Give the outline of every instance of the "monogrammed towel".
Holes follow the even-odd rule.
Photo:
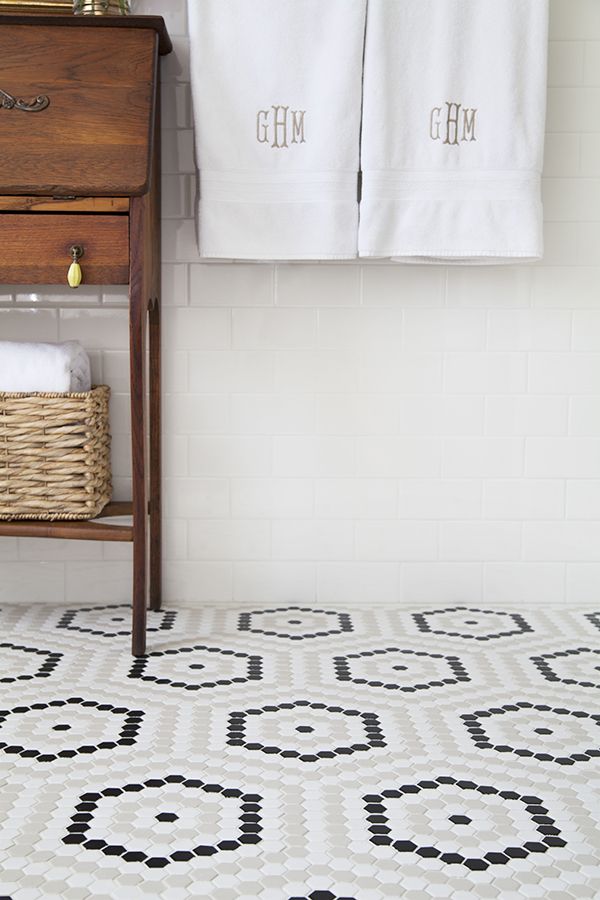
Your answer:
[[[198,231],[202,257],[253,259],[345,259],[357,256],[358,207],[357,202],[362,63],[366,0],[188,0],[191,44],[191,67],[199,183]]]
[[[362,145],[363,188],[360,214],[359,255],[365,257],[392,257],[404,262],[483,263],[515,262],[538,259],[543,253],[540,178],[542,168],[545,115],[548,0],[369,0],[366,37]]]
[[[68,341],[61,344],[0,341],[0,391],[13,392],[89,392],[91,385],[90,362],[87,352],[77,341]]]

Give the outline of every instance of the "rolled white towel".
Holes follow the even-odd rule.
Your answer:
[[[85,392],[91,389],[91,376],[89,355],[78,341],[69,341],[59,344],[0,341],[0,391],[13,392]]]

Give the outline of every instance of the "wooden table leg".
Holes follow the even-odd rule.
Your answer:
[[[132,464],[133,538],[132,651],[134,656],[144,655],[146,647],[147,552],[147,518],[148,512],[146,482],[146,397],[145,370],[146,366],[147,282],[145,243],[144,238],[146,222],[144,198],[133,198],[130,221],[130,239],[131,245],[129,322],[130,326],[130,365]]]
[[[149,412],[150,438],[150,607],[153,610],[160,610],[162,601],[162,530],[161,487],[161,371],[160,348],[161,343],[160,300],[156,296],[150,306],[149,315],[149,341],[150,363],[149,377],[150,383],[150,408]]]

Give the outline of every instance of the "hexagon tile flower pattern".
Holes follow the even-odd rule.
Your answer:
[[[130,624],[131,614],[129,603],[111,605],[88,607],[67,610],[60,618],[56,626],[59,629],[110,638],[125,636],[130,636],[131,630]],[[173,611],[156,611],[148,610],[147,632],[153,632],[171,630],[178,614]]]
[[[82,794],[64,840],[64,844],[82,844],[87,850],[100,851],[109,857],[120,857],[127,862],[139,862],[150,868],[163,868],[173,862],[188,862],[199,857],[209,857],[221,851],[235,851],[245,844],[257,844],[261,838],[260,796],[178,775],[169,775],[165,777]]]
[[[491,749],[498,752],[511,753],[521,757],[532,757],[541,761],[569,765],[600,757],[600,714],[593,714],[524,701],[460,716],[478,749]]]
[[[335,657],[334,664],[337,680],[344,682],[412,693],[421,690],[471,681],[459,657],[421,651],[392,647],[371,650]]]
[[[315,762],[386,746],[378,716],[371,712],[366,712],[302,700],[231,713],[229,719],[228,744],[250,750],[308,762]]]
[[[258,681],[262,679],[262,657],[255,655],[250,655],[244,652],[201,645],[152,652],[144,657],[139,657],[134,660],[129,674],[129,678],[135,678],[161,685],[193,691]]]
[[[534,853],[545,853],[552,847],[564,847],[566,843],[540,798],[454,778],[448,775],[403,786],[363,797],[373,844],[391,846],[400,853],[413,853],[424,858],[439,859],[442,863],[462,865],[471,870],[486,870],[491,865],[506,865],[511,859],[524,858]],[[475,847],[479,853],[473,855]]]
[[[172,900],[436,900],[445,898],[595,900],[600,882],[598,832],[600,740],[600,644],[595,640],[597,607],[515,603],[511,608],[367,602],[344,608],[342,598],[322,604],[275,602],[241,608],[209,603],[153,615],[147,655],[133,660],[121,631],[129,627],[122,604],[71,608],[40,604],[2,606],[0,745],[0,900],[101,900],[140,900],[152,894]]]
[[[583,647],[534,656],[531,660],[546,680],[551,682],[574,686],[589,688],[600,688],[600,649]]]
[[[279,608],[240,613],[238,624],[239,630],[298,641],[305,639],[322,637],[349,632],[353,630],[351,617],[346,613],[318,610],[302,607],[291,606]]]
[[[478,609],[461,606],[412,614],[419,632],[482,641],[522,634],[532,633],[533,629],[521,614]]]
[[[4,642],[0,644],[0,684],[11,684],[17,682],[29,681],[36,678],[47,678],[52,674],[62,657],[63,653],[39,649],[32,647]]]
[[[9,710],[0,710],[0,750],[7,754],[16,754],[25,759],[32,759],[39,763],[50,762],[59,759],[69,759],[82,754],[88,755],[101,750],[112,750],[119,746],[128,746],[135,743],[144,713],[140,710],[133,710],[81,698],[70,698],[37,703],[27,706],[19,706]],[[44,749],[39,749],[38,745],[43,745]]]

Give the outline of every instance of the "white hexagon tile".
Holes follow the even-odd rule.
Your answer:
[[[128,654],[128,607],[27,608],[7,605],[0,610],[0,899],[141,900],[153,895],[175,900],[204,897],[220,900],[383,900],[387,898],[536,898],[565,900],[600,897],[597,818],[600,807],[600,612],[581,608],[440,608],[376,607],[323,609],[295,607],[181,609],[149,614],[149,655],[134,661]]]

